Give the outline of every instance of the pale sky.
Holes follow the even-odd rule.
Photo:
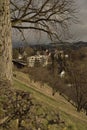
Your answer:
[[[87,43],[87,0],[76,0],[77,7],[78,13],[78,17],[80,22],[79,23],[75,25],[76,24],[73,24],[71,30],[73,33],[74,34],[73,41],[86,41]],[[37,42],[41,43],[47,43],[48,41],[47,37],[44,35],[44,38],[43,36],[41,37],[42,36],[39,37],[40,41],[39,40],[37,41],[36,40],[38,36],[38,34],[37,33],[33,34],[29,32],[32,32],[30,31],[31,30],[27,31],[28,36],[27,34],[26,38],[29,43],[39,43]],[[15,42],[15,38],[16,40],[18,36],[15,36],[14,40]]]
[[[80,22],[78,24],[74,25],[73,26],[73,31],[75,34],[77,38],[77,40],[87,41],[87,0],[77,0],[77,4],[79,12],[78,13],[78,17]]]

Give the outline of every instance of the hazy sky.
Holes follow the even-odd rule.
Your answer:
[[[78,41],[79,40],[87,41],[87,0],[76,0],[77,2],[78,9],[79,11],[79,15],[78,13],[79,17],[78,15],[80,22],[78,24],[74,25],[73,26],[73,30],[76,35]]]
[[[81,41],[79,40],[83,41],[87,41],[87,0],[76,0],[77,7],[78,13],[78,17],[80,22],[79,23],[75,25],[76,24],[72,25],[71,31],[73,32],[74,35],[73,40],[74,41]],[[41,40],[36,42],[37,37],[38,37],[37,33],[33,34],[29,32],[32,32],[30,31],[31,30],[27,31],[27,37],[26,38],[29,43],[39,43],[37,42],[42,43],[47,43],[48,41],[48,40],[44,34],[44,38],[40,36],[40,38]],[[14,40],[17,39],[17,36],[15,36]]]

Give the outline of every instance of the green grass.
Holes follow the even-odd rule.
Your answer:
[[[61,119],[65,121],[66,127],[61,130],[87,130],[87,121],[86,121],[81,117],[78,118],[78,112],[76,115],[76,112],[73,114],[68,111],[67,113],[66,108],[61,108],[64,107],[64,103],[62,101],[61,103],[46,95],[36,90],[35,89],[28,86],[24,84],[19,82],[19,81],[14,80],[14,87],[17,89],[23,90],[28,92],[32,93],[33,97],[42,103],[43,103],[43,105],[45,104],[48,108],[59,112],[60,113],[60,117],[63,118]],[[56,129],[51,128],[49,129],[52,130],[50,129],[54,130]],[[85,116],[84,118],[86,119]]]

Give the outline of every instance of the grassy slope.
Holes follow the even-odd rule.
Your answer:
[[[35,98],[41,102],[43,102],[43,106],[44,104],[46,105],[47,103],[48,108],[55,109],[57,112],[58,110],[61,116],[61,118],[65,120],[67,128],[66,126],[65,130],[87,130],[87,117],[82,114],[83,113],[79,114],[77,113],[73,107],[74,106],[69,105],[68,102],[64,101],[66,100],[61,97],[58,99],[57,100],[53,98],[50,96],[46,95],[46,94],[39,91],[33,87],[31,86],[29,87],[28,83],[26,86],[25,83],[21,82],[17,80],[14,80],[14,85],[16,89],[20,89],[31,92]]]

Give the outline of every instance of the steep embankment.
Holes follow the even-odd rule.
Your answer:
[[[87,118],[83,112],[79,113],[75,111],[77,110],[68,102],[61,96],[60,96],[57,92],[55,96],[52,96],[52,91],[50,87],[46,85],[42,86],[38,83],[30,82],[29,77],[29,76],[21,72],[15,72],[16,76],[14,79],[14,86],[18,89],[20,89],[31,92],[36,99],[43,103],[44,104],[42,105],[47,104],[47,106],[52,108],[53,109],[54,109],[60,113],[61,117],[62,118],[64,119],[67,125],[67,126],[71,126],[73,128],[66,128],[66,130],[87,130]]]

